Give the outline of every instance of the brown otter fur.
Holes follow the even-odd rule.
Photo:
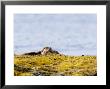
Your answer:
[[[35,52],[31,52],[23,54],[26,55],[47,55],[48,53],[59,54],[59,52],[54,50],[50,47],[44,47],[41,51]]]
[[[32,52],[26,53],[23,55],[40,55],[41,53],[41,51],[37,52]]]
[[[49,53],[59,54],[59,52],[54,50],[50,47],[47,47],[43,48],[43,50],[41,52],[42,55],[45,55]]]

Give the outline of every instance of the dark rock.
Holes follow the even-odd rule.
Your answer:
[[[42,74],[39,72],[35,73],[33,73],[33,76],[40,76]]]
[[[97,73],[93,75],[93,76],[97,76]]]

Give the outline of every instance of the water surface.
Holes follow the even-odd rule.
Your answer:
[[[16,54],[20,54],[33,51],[37,51],[36,52],[47,46],[51,47],[56,50],[62,53],[69,55],[83,55],[81,54],[88,55],[96,55],[97,50],[97,19],[96,14],[15,14],[14,17],[14,51]]]

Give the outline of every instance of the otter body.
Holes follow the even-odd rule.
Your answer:
[[[59,52],[54,50],[50,47],[44,47],[41,51],[35,52],[26,53],[23,55],[47,55],[49,53],[55,54],[59,54]]]
[[[41,53],[41,51],[37,52],[33,52],[23,54],[25,55],[40,55]]]
[[[53,51],[51,47],[46,47],[44,48],[43,49],[41,52],[42,55],[45,55],[49,53],[59,54],[59,52],[54,50]]]

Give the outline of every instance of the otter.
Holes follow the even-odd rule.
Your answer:
[[[23,55],[40,55],[41,53],[41,51],[37,51],[39,52],[32,52],[26,53]]]
[[[35,52],[31,52],[23,54],[26,55],[47,55],[48,53],[59,54],[61,54],[59,52],[54,50],[50,47],[44,47],[41,51]]]
[[[42,55],[45,55],[49,53],[59,54],[59,52],[54,50],[50,47],[47,47],[43,48],[43,50],[41,52]]]

